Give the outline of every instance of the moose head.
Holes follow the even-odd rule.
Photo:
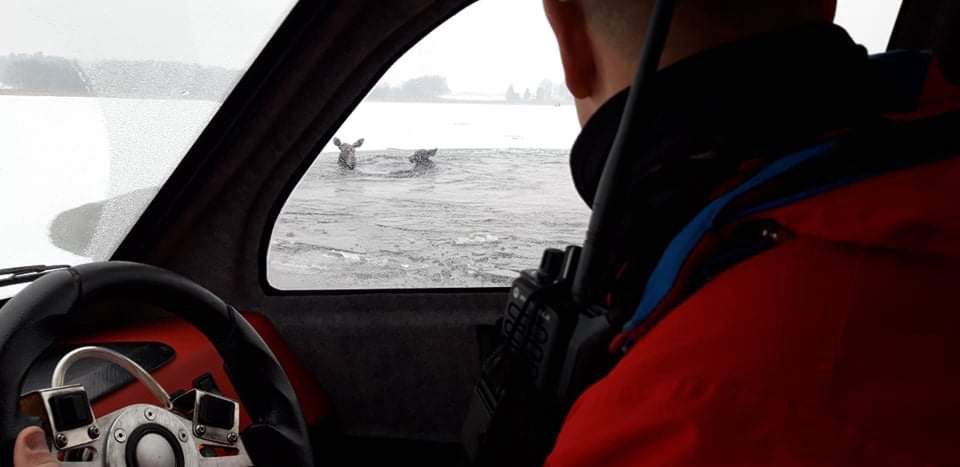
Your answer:
[[[432,161],[429,159],[437,153],[437,149],[433,149],[431,150],[420,150],[416,151],[413,155],[409,157],[409,162],[413,163],[418,166],[425,165],[431,165]]]
[[[355,150],[364,143],[364,139],[362,138],[358,140],[353,144],[342,143],[340,139],[335,137],[333,140],[334,145],[338,147],[340,150],[338,161],[339,167],[353,170],[356,165],[356,159]]]

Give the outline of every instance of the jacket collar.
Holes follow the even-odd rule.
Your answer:
[[[713,50],[679,62],[659,72],[653,83],[654,124],[637,123],[627,147],[627,166],[633,184],[644,185],[652,177],[662,176],[662,168],[679,158],[718,153],[726,160],[719,166],[730,170],[709,170],[717,183],[733,175],[739,162],[815,139],[829,130],[849,126],[866,117],[883,111],[891,104],[878,96],[884,84],[871,78],[871,66],[864,48],[855,44],[845,31],[834,25],[816,24],[760,36]],[[591,205],[600,175],[617,130],[629,90],[625,90],[600,107],[584,127],[571,152],[571,166],[574,182],[582,198]]]

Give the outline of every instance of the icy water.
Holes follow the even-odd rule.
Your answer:
[[[518,270],[536,266],[543,248],[581,242],[589,213],[571,185],[567,153],[579,130],[572,106],[364,102],[336,134],[349,143],[365,137],[356,172],[338,170],[334,148],[327,147],[288,200],[271,239],[267,278],[275,287],[290,289],[346,289],[497,286],[508,284]],[[187,150],[217,107],[214,102],[29,96],[0,96],[0,154],[4,164],[0,174],[0,205],[0,238],[8,247],[0,249],[0,266],[31,264],[74,264],[107,259]],[[59,215],[89,204],[103,205],[103,212],[87,230],[53,232]],[[440,147],[433,171],[409,173],[412,150]],[[10,296],[9,290],[0,288],[0,296]]]
[[[275,228],[268,259],[270,284],[283,289],[326,289],[503,286],[515,278],[519,270],[537,266],[542,249],[582,242],[589,214],[570,182],[568,151],[535,149],[441,149],[434,158],[435,167],[423,172],[411,172],[410,150],[358,151],[358,166],[354,172],[337,168],[336,153],[322,153],[288,201]]]

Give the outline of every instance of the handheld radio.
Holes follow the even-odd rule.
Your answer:
[[[602,279],[616,254],[610,240],[619,224],[613,221],[625,202],[617,197],[625,183],[621,168],[633,126],[653,118],[652,112],[643,105],[649,97],[651,77],[657,72],[673,16],[674,0],[657,0],[648,27],[643,55],[609,156],[604,166],[595,197],[589,227],[583,247],[571,246],[565,250],[549,249],[545,251],[539,269],[525,271],[513,282],[505,311],[500,321],[499,341],[493,353],[484,361],[462,433],[462,441],[470,459],[481,464],[512,465],[542,465],[552,447],[567,411],[580,392],[607,372],[614,362],[606,347],[616,332],[602,301],[606,292]]]

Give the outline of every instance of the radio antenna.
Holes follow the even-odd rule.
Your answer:
[[[653,119],[654,108],[650,103],[652,79],[658,70],[674,14],[675,0],[657,0],[646,31],[646,40],[637,73],[630,91],[618,131],[603,169],[592,204],[592,213],[579,264],[572,288],[573,295],[582,304],[598,303],[604,292],[596,281],[604,275],[604,269],[609,267],[608,262],[610,233],[617,228],[617,222],[613,219],[615,199],[622,191],[625,176],[621,173],[630,139],[635,136],[631,130],[639,123]]]

